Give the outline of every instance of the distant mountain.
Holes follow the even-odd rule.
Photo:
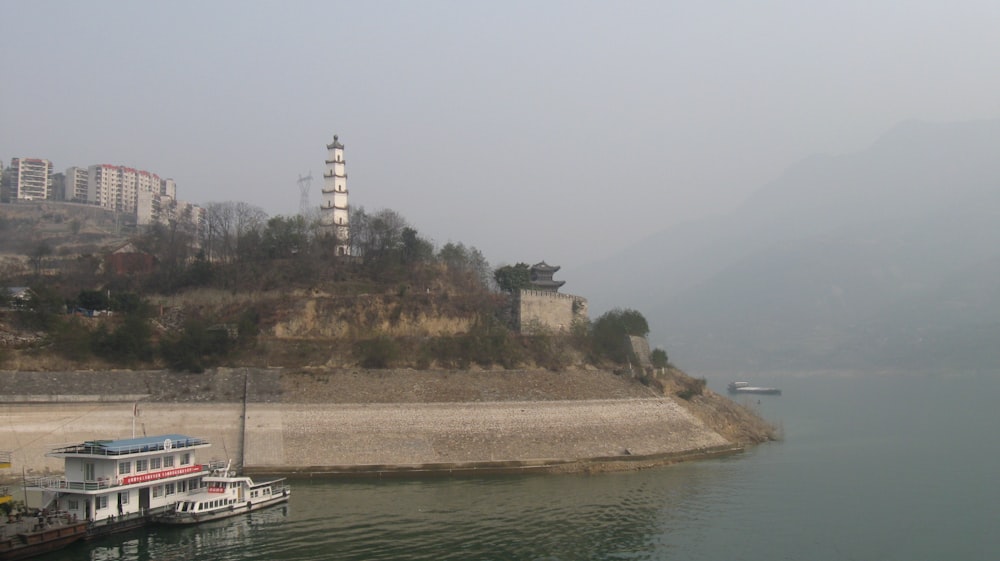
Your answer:
[[[690,370],[879,369],[1000,368],[1000,180],[1000,119],[953,124],[905,123],[891,130],[866,150],[847,155],[811,157],[789,168],[781,177],[759,190],[731,215],[666,230],[601,263],[568,273],[574,292],[588,296],[596,310],[609,305],[635,308],[646,314],[652,328],[651,343],[663,345],[674,362]]]

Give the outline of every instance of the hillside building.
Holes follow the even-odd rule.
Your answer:
[[[543,261],[530,267],[530,288],[519,291],[513,303],[514,321],[517,329],[522,333],[529,334],[545,331],[560,333],[567,333],[575,323],[586,322],[589,318],[588,301],[583,297],[557,292],[566,282],[553,280],[553,274],[559,270],[560,266],[551,266]]]
[[[88,169],[74,166],[66,169],[64,175],[64,183],[65,187],[64,196],[64,200],[81,203],[87,203],[88,179],[89,176]]]
[[[133,213],[137,212],[139,193],[163,194],[163,181],[158,175],[145,171],[123,166],[101,164],[89,166],[88,171],[87,202],[118,212]]]
[[[558,292],[559,288],[566,282],[553,280],[553,275],[562,267],[558,266],[551,266],[543,261],[531,266],[530,271],[530,282],[532,289],[547,292]]]
[[[328,154],[324,176],[324,185],[322,189],[322,196],[321,217],[322,223],[333,230],[336,236],[336,255],[349,255],[349,239],[350,235],[346,165],[344,158],[344,145],[339,141],[338,136],[334,135],[333,142],[327,145]]]
[[[49,199],[52,183],[53,164],[48,160],[36,158],[12,158],[10,167],[3,173],[6,177],[6,199],[11,201],[18,200],[44,200]]]

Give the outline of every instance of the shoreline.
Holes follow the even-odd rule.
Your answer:
[[[0,404],[0,442],[14,453],[14,466],[0,476],[47,476],[62,473],[62,462],[46,455],[56,445],[96,439],[175,433],[205,438],[213,444],[204,459],[230,460],[246,473],[312,477],[411,477],[505,473],[571,473],[633,470],[742,452],[745,445],[767,440],[752,414],[728,399],[708,391],[687,402],[662,389],[655,391],[637,380],[601,371],[531,372],[462,372],[331,370],[287,373],[278,369],[256,370],[219,370],[204,376],[161,372],[7,373],[2,392],[19,398]]]
[[[248,467],[243,470],[247,475],[284,477],[294,479],[368,479],[426,477],[473,477],[494,475],[576,473],[606,473],[637,470],[665,466],[683,462],[713,459],[739,454],[747,451],[745,446],[728,444],[702,449],[633,456],[616,456],[568,459],[500,460],[493,461],[429,464],[308,466],[292,469],[276,469]]]

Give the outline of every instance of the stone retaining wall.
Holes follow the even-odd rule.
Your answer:
[[[13,451],[13,469],[7,474],[45,475],[62,471],[61,460],[45,456],[54,446],[99,438],[126,438],[135,435],[178,433],[207,438],[214,446],[198,458],[229,460],[251,472],[344,474],[468,470],[512,471],[542,467],[576,469],[596,463],[634,466],[638,461],[659,462],[735,449],[728,441],[670,398],[655,397],[606,399],[364,403],[282,403],[279,370],[221,370],[207,375],[180,375],[154,372],[122,374],[110,373],[9,373],[0,391],[20,390],[17,402],[5,395],[0,409],[0,449]],[[93,393],[97,386],[120,388],[124,393]],[[57,394],[53,384],[74,393]],[[138,400],[138,416],[132,415]]]

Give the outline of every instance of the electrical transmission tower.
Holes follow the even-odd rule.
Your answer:
[[[305,215],[309,214],[310,210],[309,194],[312,180],[311,170],[305,177],[300,174],[297,183],[298,183],[300,194],[300,214],[305,216]]]

